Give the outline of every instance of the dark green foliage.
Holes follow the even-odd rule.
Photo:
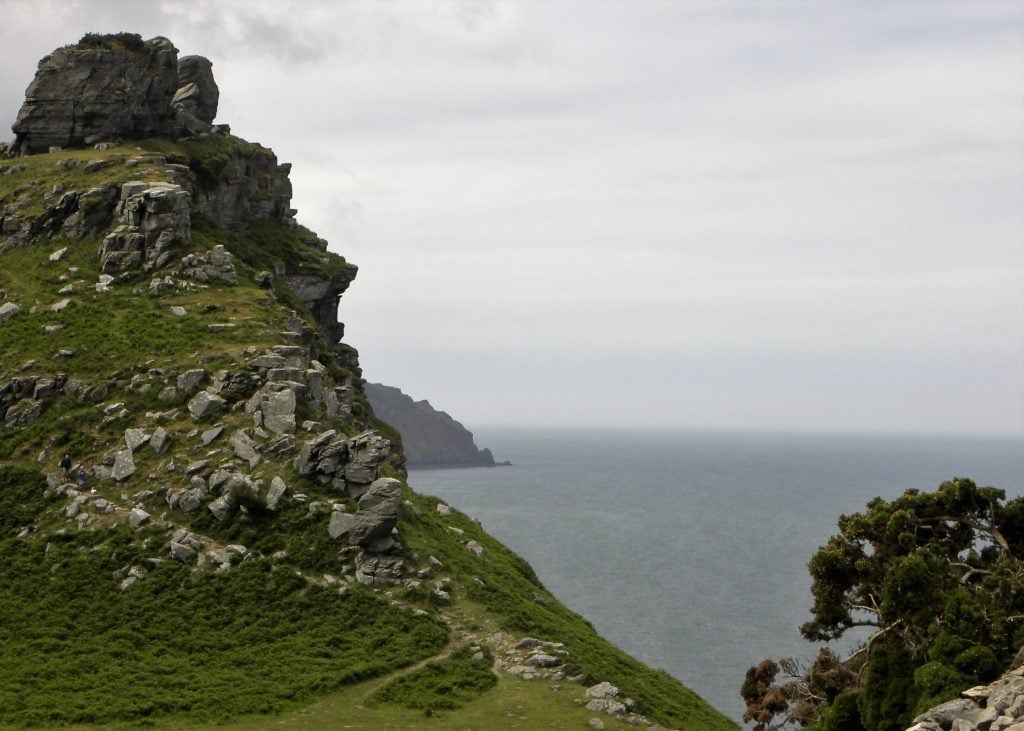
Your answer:
[[[456,709],[497,685],[497,678],[490,668],[493,661],[491,653],[485,648],[478,648],[482,659],[474,659],[475,649],[465,645],[443,659],[430,662],[423,667],[400,677],[384,686],[373,694],[369,701],[369,705],[395,705],[407,708],[427,710],[451,710]]]
[[[891,502],[876,498],[869,503],[865,512],[839,518],[839,531],[809,561],[814,601],[811,620],[801,630],[809,640],[831,640],[860,625],[876,628],[873,637],[844,664],[863,680],[856,685],[860,724],[868,731],[903,729],[916,714],[957,694],[963,687],[991,681],[1004,670],[1024,639],[1024,563],[1024,497],[1005,503],[1005,492],[992,487],[978,487],[970,479],[958,478],[944,483],[933,493],[910,490]],[[852,718],[847,690],[837,696],[802,693],[807,676],[783,683],[794,704],[768,710],[764,702],[772,693],[744,694],[751,719],[766,711],[766,729],[779,718],[810,722],[818,715],[817,729],[833,729],[837,718]],[[843,712],[834,705],[843,696]],[[799,718],[792,715],[803,702]]]
[[[123,723],[172,714],[197,719],[224,719],[241,714],[274,712],[343,685],[377,676],[436,653],[447,641],[447,629],[438,621],[395,608],[359,588],[343,596],[333,590],[312,586],[294,572],[252,559],[221,574],[198,572],[170,561],[151,568],[147,577],[122,593],[112,572],[140,559],[139,544],[124,527],[107,533],[49,536],[50,554],[44,557],[44,540],[7,539],[0,544],[0,667],[0,724]],[[106,547],[91,551],[90,540],[105,540]]]
[[[47,486],[44,475],[36,469],[9,464],[0,466],[0,532],[9,533],[11,529],[25,526],[33,522],[49,501],[43,496]]]
[[[111,49],[123,48],[132,51],[141,51],[144,47],[144,41],[140,35],[127,32],[121,32],[112,34],[86,33],[77,44],[78,48]]]

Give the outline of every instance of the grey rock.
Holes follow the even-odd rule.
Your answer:
[[[121,482],[132,476],[136,470],[136,466],[134,462],[131,449],[125,449],[118,452],[113,466],[111,472],[111,478],[117,482]]]
[[[615,700],[607,698],[594,698],[585,705],[585,708],[592,711],[604,712],[610,715],[620,715],[625,713],[626,709],[625,705]]]
[[[56,50],[41,61],[34,79],[27,89],[25,101],[12,128],[16,135],[15,148],[22,153],[48,152],[51,147],[80,148],[102,141],[120,139],[175,138],[178,127],[171,101],[178,86],[177,49],[165,38],[156,38],[143,42],[140,36],[129,41],[68,46]]]
[[[178,376],[177,381],[177,387],[181,390],[190,393],[196,390],[200,385],[206,381],[209,375],[205,369],[191,369]]]
[[[202,56],[185,56],[178,60],[178,87],[171,102],[176,111],[183,111],[207,125],[211,124],[216,116],[219,98],[219,91],[212,72],[212,63]]]
[[[265,354],[251,359],[247,362],[247,366],[251,368],[280,368],[286,366],[286,361],[284,357],[274,354]]]
[[[12,302],[7,302],[0,305],[0,322],[5,322],[9,320],[20,311],[20,307],[16,304]]]
[[[482,557],[484,554],[484,549],[478,542],[474,540],[467,541],[466,547],[472,554],[478,557]]]
[[[604,681],[587,688],[586,695],[592,698],[603,699],[614,699],[618,697],[620,691],[617,687],[606,681]]]
[[[169,432],[162,427],[157,427],[154,431],[149,440],[149,445],[154,452],[158,455],[165,453],[170,446],[172,438]]]
[[[184,474],[187,476],[193,475],[200,472],[208,466],[211,461],[207,459],[202,460],[198,460],[190,463],[186,466]]]
[[[125,443],[129,450],[136,452],[150,440],[150,435],[147,435],[143,429],[133,428],[125,429],[124,438]]]
[[[201,391],[189,400],[187,407],[193,419],[199,421],[209,418],[220,413],[226,409],[226,401],[218,395],[210,393],[206,391]]]
[[[244,430],[239,430],[234,433],[230,440],[235,456],[248,462],[250,469],[255,467],[260,462],[261,458],[257,450],[258,446],[256,442],[250,438]]]
[[[334,511],[331,515],[328,526],[328,532],[331,538],[336,540],[348,534],[355,525],[356,521],[353,515],[339,511]]]
[[[223,433],[224,428],[221,424],[203,432],[200,436],[200,441],[203,446],[208,446]]]
[[[358,582],[368,585],[397,585],[401,583],[404,570],[404,562],[400,557],[364,553],[356,558],[355,578]]]
[[[557,657],[547,654],[538,652],[529,656],[524,662],[525,665],[536,667],[554,667],[562,664],[561,659]]]
[[[195,511],[201,507],[207,494],[206,489],[196,488],[191,488],[183,492],[179,497],[177,508],[186,513]]]
[[[171,540],[170,545],[170,555],[172,559],[184,563],[192,561],[197,556],[197,551],[191,547]]]
[[[129,525],[133,528],[137,528],[149,521],[151,517],[149,513],[140,508],[134,508],[130,511],[128,519]]]
[[[359,501],[359,508],[354,517],[354,524],[350,530],[350,539],[353,544],[367,547],[377,539],[389,536],[401,513],[403,501],[400,482],[392,478],[381,478],[372,483]]]
[[[281,500],[285,495],[288,489],[286,484],[280,476],[275,476],[272,480],[266,496],[266,506],[269,510],[274,511],[278,509]]]
[[[290,390],[283,390],[271,394],[262,404],[263,423],[266,428],[278,434],[291,433],[295,432],[295,417],[296,401],[294,392]]]
[[[237,508],[237,502],[229,495],[222,495],[210,503],[207,507],[216,519],[223,522],[235,512]]]

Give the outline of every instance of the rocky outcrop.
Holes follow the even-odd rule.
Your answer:
[[[88,34],[78,44],[58,49],[41,60],[35,77],[27,89],[25,101],[12,128],[16,135],[15,149],[23,154],[46,152],[52,148],[83,147],[106,141],[153,138],[175,139],[183,135],[209,131],[219,96],[207,60],[190,56],[180,72],[177,50],[167,38],[157,37],[144,42],[139,35],[123,33],[109,36]]]
[[[972,688],[962,692],[960,698],[944,703],[916,717],[908,731],[1024,731],[1024,666],[1019,665],[990,685]]]
[[[492,467],[496,464],[490,449],[478,449],[471,432],[445,412],[435,410],[427,400],[417,402],[397,388],[368,382],[364,388],[368,399],[376,415],[397,430],[401,435],[408,468],[468,467]]]
[[[178,185],[163,183],[131,182],[121,186],[120,200],[115,213],[121,224],[105,238],[100,250],[101,269],[104,273],[115,274],[141,266],[148,271],[164,266],[172,260],[175,251],[191,243],[189,194]]]

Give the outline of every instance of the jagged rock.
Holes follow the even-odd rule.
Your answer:
[[[196,474],[206,468],[211,462],[207,459],[190,462],[186,467],[184,473],[187,477]]]
[[[621,715],[627,711],[625,705],[615,700],[608,698],[596,698],[586,703],[585,708],[592,711],[597,711],[606,713],[610,715]]]
[[[261,458],[257,451],[258,446],[248,435],[244,430],[239,430],[233,434],[230,440],[235,456],[248,462],[250,469],[253,469],[260,462]]]
[[[263,401],[260,409],[263,414],[263,426],[278,434],[291,433],[295,432],[295,417],[296,401],[294,391],[284,389],[271,394]]]
[[[172,438],[169,432],[162,427],[158,427],[154,431],[149,440],[149,444],[155,454],[162,455],[170,446]]]
[[[222,412],[226,407],[226,401],[218,395],[210,393],[206,391],[201,391],[189,400],[187,407],[193,419],[199,421],[209,418]]]
[[[111,514],[114,510],[114,505],[104,498],[99,498],[94,502],[94,506],[97,512],[103,514]]]
[[[221,424],[203,432],[200,436],[200,441],[203,446],[208,446],[223,433],[224,428]]]
[[[224,249],[223,245],[216,245],[210,252],[189,254],[181,260],[180,268],[183,276],[200,282],[221,281],[231,284],[237,284],[237,275],[233,263],[233,256]]]
[[[207,495],[206,488],[191,488],[182,492],[178,498],[177,503],[177,507],[183,512],[189,513],[199,509]]]
[[[359,508],[354,516],[354,524],[350,530],[350,540],[354,545],[367,546],[377,539],[389,536],[401,513],[403,502],[400,482],[392,478],[381,478],[372,483],[359,500]]]
[[[348,534],[356,524],[356,520],[353,515],[337,510],[332,512],[328,526],[328,532],[331,538],[336,540]]]
[[[200,385],[206,381],[208,377],[208,372],[204,369],[193,369],[180,374],[177,379],[177,388],[187,393],[190,393],[198,389]]]
[[[595,685],[588,687],[586,691],[586,695],[592,698],[603,699],[614,699],[618,697],[620,691],[617,687],[606,681],[604,681]]]
[[[272,480],[266,496],[266,507],[270,510],[275,512],[278,508],[281,500],[285,495],[288,489],[286,484],[280,476],[275,476]]]
[[[124,438],[125,443],[129,450],[136,452],[150,440],[151,436],[145,434],[144,429],[134,428],[125,429]]]
[[[186,127],[195,132],[207,131],[216,116],[219,99],[219,91],[212,72],[212,63],[202,56],[186,56],[179,59],[178,64],[179,85],[172,100],[172,105],[182,120],[183,115],[188,115],[189,121],[193,118],[204,125],[197,129],[192,129],[193,124],[186,123]]]
[[[131,449],[125,449],[118,452],[111,470],[111,479],[117,482],[121,482],[132,476],[136,470],[136,466],[134,462]]]
[[[562,664],[562,660],[557,657],[540,652],[538,652],[529,656],[524,662],[525,665],[535,667],[554,667]]]
[[[217,520],[222,522],[232,515],[237,508],[237,501],[229,494],[225,494],[212,501],[207,507]]]
[[[174,138],[178,127],[171,102],[178,85],[177,51],[168,39],[159,37],[144,42],[134,33],[115,36],[86,36],[76,45],[58,49],[40,61],[36,76],[28,88],[25,101],[12,128],[16,134],[15,148],[22,153],[46,152],[52,147],[84,147],[101,141],[119,139]]]
[[[185,563],[192,561],[197,556],[197,551],[191,547],[171,540],[170,545],[170,554],[171,558],[180,562]]]
[[[472,554],[478,557],[482,557],[484,554],[484,549],[478,542],[474,540],[467,541],[466,547]]]
[[[129,588],[138,581],[144,579],[148,573],[145,568],[138,566],[132,566],[128,571],[124,579],[121,581],[120,588],[123,591]]]
[[[0,305],[0,322],[5,322],[9,320],[20,311],[20,307],[16,304],[12,302],[7,302]]]
[[[363,553],[355,559],[355,576],[357,581],[363,584],[370,585],[388,584],[393,585],[400,585],[404,569],[404,561],[398,557]]]
[[[148,270],[162,267],[171,261],[173,252],[191,243],[190,196],[181,186],[164,182],[133,182],[123,183],[115,214],[122,223],[104,239],[100,252],[101,270],[107,274],[116,274],[141,266]]]
[[[368,485],[376,479],[380,465],[384,463],[390,453],[390,442],[375,432],[369,431],[353,437],[348,443],[349,460],[344,471],[344,477],[348,485],[349,494],[355,497],[361,496]]]
[[[280,355],[272,354],[264,354],[251,359],[247,362],[247,366],[251,368],[279,368],[286,366],[286,359]]]
[[[149,521],[151,517],[149,513],[140,508],[134,508],[130,511],[128,519],[129,525],[133,528],[137,528]]]

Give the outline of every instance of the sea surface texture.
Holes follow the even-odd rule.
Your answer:
[[[1010,498],[1024,494],[1024,440],[1005,438],[771,435],[642,431],[638,432],[473,429],[478,443],[488,445],[499,460],[510,459],[515,467],[413,471],[409,480],[416,490],[439,497],[481,521],[485,528],[530,562],[547,588],[591,622],[602,635],[651,666],[665,669],[738,722],[744,707],[738,691],[747,668],[767,657],[812,657],[817,649],[799,636],[798,626],[809,618],[810,596],[806,561],[835,531],[839,514],[858,512],[876,495],[890,500],[909,488],[931,490],[957,475],[1006,490]]]

